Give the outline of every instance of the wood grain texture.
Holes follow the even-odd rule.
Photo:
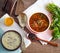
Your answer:
[[[37,1],[35,0],[19,0],[17,1],[17,5],[16,9],[15,14],[18,15],[26,9],[31,5]]]
[[[24,52],[25,53],[60,53],[60,40],[57,40],[54,42],[58,43],[58,47],[54,47],[50,45],[46,45],[42,46],[40,43],[36,42],[32,42],[30,46],[27,48],[26,49]],[[0,18],[4,13],[4,12],[0,10]],[[3,5],[1,2],[3,2],[3,0],[0,0],[0,6],[1,4],[2,6],[0,7],[4,6]],[[19,21],[17,20],[16,20],[17,22]],[[33,1],[34,0],[32,0],[32,1]],[[1,9],[1,8],[0,8],[0,9]]]
[[[58,47],[56,47],[49,45],[41,45],[40,43],[36,42],[32,42],[32,44],[23,52],[26,53],[60,53],[60,40],[58,40],[54,41],[58,43]]]

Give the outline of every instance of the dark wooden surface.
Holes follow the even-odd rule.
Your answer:
[[[54,42],[58,43],[58,47],[50,46],[52,45],[41,45],[40,43],[36,42],[32,42],[32,44],[23,52],[26,53],[60,53],[60,40],[57,40]]]
[[[32,42],[30,46],[27,48],[26,49],[24,52],[25,53],[60,53],[60,40],[57,40],[54,42],[58,43],[58,47],[54,47],[50,45],[44,45],[44,46],[37,42]],[[2,11],[2,7],[4,2],[3,1],[5,0],[0,0],[0,18],[4,13],[4,11]]]

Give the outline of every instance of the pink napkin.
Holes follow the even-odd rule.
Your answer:
[[[47,16],[49,20],[49,24],[50,22],[48,29],[43,32],[41,32],[35,35],[38,37],[38,38],[49,41],[52,39],[52,31],[49,29],[51,24],[52,18],[51,19],[51,14],[47,11],[45,12],[44,12]],[[46,42],[40,41],[42,44],[43,45],[48,44]]]
[[[31,16],[33,14],[37,12],[41,12],[48,16],[50,23],[51,25],[51,14],[46,10],[46,6],[48,3],[52,3],[52,2],[58,5],[59,7],[60,5],[60,1],[59,3],[60,0],[37,0],[36,2],[24,11],[24,14],[25,12],[28,18],[28,20]],[[50,41],[52,38],[52,33],[48,28],[46,31],[38,33],[39,34],[36,34],[37,37],[45,40]],[[46,42],[40,41],[42,44],[42,45],[47,44]],[[27,28],[29,28],[28,25]],[[50,27],[50,26],[49,25],[49,27]]]
[[[41,38],[41,39],[50,41],[52,39],[51,32],[49,29],[45,31],[37,34],[35,35],[39,38]],[[40,41],[43,45],[48,43],[41,41]]]

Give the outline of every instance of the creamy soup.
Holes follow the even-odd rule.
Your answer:
[[[11,32],[7,32],[3,35],[2,39],[2,43],[4,47],[10,50],[14,50],[15,49],[19,46],[21,42],[20,35],[18,33],[10,31]]]

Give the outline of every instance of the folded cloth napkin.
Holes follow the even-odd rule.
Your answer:
[[[18,15],[26,9],[35,2],[38,0],[5,0],[5,5],[3,6],[3,10],[6,12],[10,14],[17,15]]]
[[[18,15],[26,9],[35,2],[38,0],[18,0],[17,3],[15,14],[16,15]]]

